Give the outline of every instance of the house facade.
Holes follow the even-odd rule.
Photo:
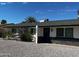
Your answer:
[[[53,21],[42,22],[34,23],[27,23],[26,21],[26,23],[11,25],[12,24],[1,25],[0,28],[0,37],[2,37],[2,33],[3,35],[5,31],[13,33],[22,33],[26,31],[28,29],[35,38],[34,37],[35,41],[37,37],[38,38],[38,42],[49,42],[51,38],[52,39],[55,39],[53,38],[57,39],[61,39],[66,40],[64,39],[69,40],[75,39],[73,40],[78,39],[79,39],[79,20],[77,19],[69,19],[71,20],[67,20]],[[36,24],[38,26],[38,30],[37,31]],[[37,32],[37,36],[36,34]]]
[[[50,38],[52,39],[55,38],[59,38],[57,39],[61,38],[65,38],[62,40],[69,39],[79,39],[79,20],[77,19],[71,19],[73,20],[68,20],[54,21],[41,22],[35,23],[27,23],[12,25],[8,25],[10,24],[5,25],[1,25],[0,28],[0,37],[2,37],[2,34],[6,31],[14,33],[18,33],[25,32],[27,29],[31,31],[32,35],[34,35],[35,37],[36,40],[36,25],[38,26],[38,31],[37,29],[38,33],[37,36],[38,34],[38,41],[41,42],[46,42],[44,41],[49,42]]]

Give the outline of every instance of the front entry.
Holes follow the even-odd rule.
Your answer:
[[[44,28],[43,31],[43,42],[46,43],[50,43],[50,28]]]
[[[2,37],[2,33],[0,33],[0,37]]]

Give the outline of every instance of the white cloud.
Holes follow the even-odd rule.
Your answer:
[[[1,1],[0,5],[6,5],[8,3],[2,2]]]

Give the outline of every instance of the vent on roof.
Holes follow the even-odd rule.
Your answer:
[[[44,20],[40,20],[40,22],[48,22],[49,20],[50,19],[46,19]]]
[[[50,19],[45,19],[46,20],[43,22],[48,22],[49,20]]]
[[[41,20],[38,22],[44,22],[46,20]]]

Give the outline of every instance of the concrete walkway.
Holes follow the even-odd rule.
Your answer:
[[[3,57],[7,56],[12,57],[72,57],[70,56],[74,57],[78,56],[79,58],[79,46],[71,46],[67,45],[53,44],[36,44],[32,42],[23,42],[11,40],[0,40],[0,56]]]

